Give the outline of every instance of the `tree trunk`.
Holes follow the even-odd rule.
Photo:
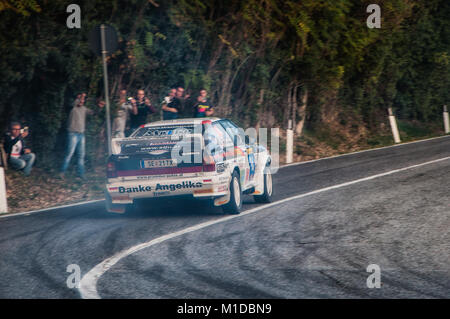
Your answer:
[[[287,128],[290,117],[290,116],[292,113],[292,98],[291,94],[292,88],[292,82],[291,82],[288,87],[287,102],[287,108],[285,114],[285,127]]]
[[[263,105],[264,97],[264,93],[265,93],[264,89],[261,89],[260,91],[260,95],[258,99],[257,106],[258,104],[258,113],[256,126],[256,130],[260,130],[259,129],[261,125],[261,119],[263,115],[264,114],[265,114]]]
[[[232,66],[233,58],[231,53],[230,52],[227,58],[227,63],[225,72],[221,82],[222,89],[219,96],[219,100],[218,104],[221,110],[223,110],[223,116],[227,116],[231,113],[231,109],[229,104],[230,98],[230,94],[231,88],[228,87],[230,86],[231,70]]]
[[[302,99],[302,103],[298,111],[299,116],[301,116],[301,120],[298,122],[295,128],[295,132],[299,137],[302,133],[306,117],[306,112],[308,97],[308,91],[306,87],[304,85],[304,91]]]
[[[296,128],[296,120],[298,104],[297,101],[297,92],[298,84],[296,83],[294,83],[292,92],[292,96],[291,100],[292,102],[292,127],[293,129]]]

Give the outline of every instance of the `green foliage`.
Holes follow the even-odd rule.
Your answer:
[[[41,8],[35,0],[0,0],[0,11],[7,10],[12,10],[24,16],[30,16],[31,12],[29,11],[40,12]]]
[[[450,2],[443,0],[382,0],[382,29],[368,29],[366,7],[372,1],[292,0],[225,0],[209,1],[203,0],[157,1],[158,7],[146,0],[108,0],[78,1],[82,11],[82,29],[69,29],[65,27],[67,1],[0,0],[0,126],[5,129],[9,120],[16,119],[28,122],[32,128],[33,147],[46,162],[57,162],[64,150],[66,120],[76,93],[86,90],[89,98],[89,107],[96,108],[95,99],[102,96],[102,67],[99,59],[90,52],[86,35],[95,25],[106,22],[116,27],[119,37],[119,48],[108,60],[111,98],[116,99],[120,88],[127,88],[132,95],[138,87],[146,89],[155,105],[167,94],[167,88],[180,85],[191,90],[194,99],[199,89],[206,87],[219,116],[225,114],[242,125],[284,125],[286,119],[292,116],[287,100],[291,88],[296,85],[300,88],[297,98],[298,104],[307,88],[308,94],[305,128],[317,133],[322,125],[322,118],[332,103],[340,110],[359,116],[374,135],[385,120],[387,107],[392,106],[401,120],[440,121],[443,103],[448,105],[450,89]],[[94,163],[104,155],[104,114],[90,119],[87,143],[89,162]],[[338,145],[339,139],[319,133],[319,137]],[[343,117],[338,121],[351,124]]]

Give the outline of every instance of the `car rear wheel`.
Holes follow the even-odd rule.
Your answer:
[[[266,166],[264,173],[264,193],[261,195],[254,195],[254,198],[255,202],[260,203],[270,203],[272,200],[273,188],[273,184],[272,177],[269,166]]]
[[[241,212],[242,206],[242,191],[239,178],[239,175],[235,170],[232,175],[231,181],[230,184],[230,201],[226,204],[223,207],[223,212],[227,214],[238,214]]]

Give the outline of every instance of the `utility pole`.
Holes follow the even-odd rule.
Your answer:
[[[100,27],[101,35],[101,42],[102,60],[103,64],[104,82],[106,108],[107,140],[108,151],[108,155],[112,155],[111,148],[111,133],[110,110],[109,97],[108,78],[106,58],[108,51],[106,50],[105,31],[105,26],[103,23]]]

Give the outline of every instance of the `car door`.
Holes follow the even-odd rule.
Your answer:
[[[249,145],[245,143],[245,138],[243,130],[238,128],[234,123],[228,120],[221,120],[220,123],[224,128],[234,143],[235,153],[240,155],[244,157],[245,162],[244,169],[245,170],[243,183],[245,189],[254,186],[257,161],[257,154],[253,145]]]
[[[219,123],[213,122],[208,128],[205,132],[205,145],[207,152],[213,156],[215,162],[217,167],[224,167],[224,169],[229,166],[233,164],[234,160],[233,153],[233,143],[230,137]]]

